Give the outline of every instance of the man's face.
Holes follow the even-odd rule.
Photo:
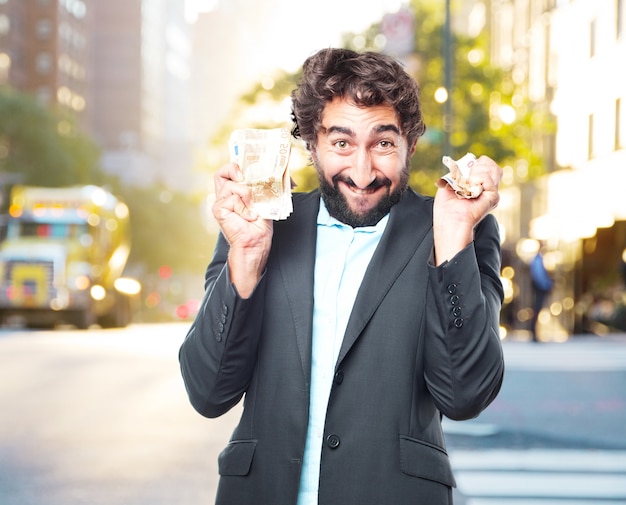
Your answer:
[[[393,107],[386,105],[370,107],[359,107],[344,99],[336,99],[326,105],[322,115],[322,127],[317,137],[317,145],[311,154],[318,172],[321,191],[330,214],[339,220],[354,227],[374,225],[398,202],[407,186],[409,160],[415,146],[408,146],[406,139],[400,132],[399,122]]]

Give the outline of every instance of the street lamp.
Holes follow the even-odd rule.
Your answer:
[[[452,112],[451,88],[452,84],[452,56],[451,25],[450,0],[446,0],[445,13],[444,36],[444,45],[445,49],[444,54],[445,70],[444,83],[444,87],[447,92],[446,99],[444,103],[443,131],[444,135],[443,144],[443,155],[450,155],[450,135]]]

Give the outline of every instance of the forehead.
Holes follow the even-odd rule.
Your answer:
[[[338,127],[343,128],[348,128],[354,131],[370,130],[378,127],[383,124],[396,126],[399,132],[399,121],[395,109],[390,105],[384,104],[373,106],[358,106],[352,101],[342,98],[336,98],[332,101],[327,103],[323,110],[321,120],[322,126],[321,133],[325,133]]]

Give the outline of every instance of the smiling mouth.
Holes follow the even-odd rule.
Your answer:
[[[357,195],[369,195],[375,193],[379,188],[380,187],[372,188],[368,187],[363,189],[355,186],[350,186],[348,185],[349,190],[353,193]]]
[[[340,182],[346,185],[351,192],[357,195],[368,195],[376,193],[380,188],[389,187],[391,186],[391,181],[388,179],[376,179],[371,182],[367,187],[361,188],[356,185],[353,180],[349,178],[347,179],[337,177],[335,181],[335,185]]]

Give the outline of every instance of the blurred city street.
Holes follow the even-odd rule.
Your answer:
[[[0,331],[0,401],[3,407],[0,419],[0,504],[5,505],[156,505],[163,504],[192,505],[212,504],[217,480],[217,456],[227,440],[238,416],[238,408],[218,420],[204,419],[190,408],[178,369],[177,351],[189,324],[134,325],[122,330]],[[508,370],[499,398],[477,419],[463,422],[443,422],[458,486],[456,503],[463,505],[573,505],[626,502],[626,335],[601,337],[572,337],[567,343],[534,344],[522,341],[503,342]]]
[[[455,423],[444,422],[451,457],[457,480],[458,492],[457,504],[472,505],[588,505],[602,503],[626,503],[626,353],[626,335],[616,335],[607,337],[573,337],[565,344],[537,344],[521,341],[503,342],[507,369],[501,392],[492,405],[476,420]]]
[[[178,350],[203,297],[203,278],[220,230],[212,210],[216,198],[214,175],[230,159],[229,136],[234,129],[292,129],[292,94],[305,59],[323,47],[380,52],[398,59],[419,85],[422,111],[427,128],[407,160],[408,186],[426,197],[433,195],[444,172],[443,156],[488,155],[503,168],[494,215],[499,225],[504,295],[500,320],[507,371],[500,395],[477,419],[443,424],[456,481],[455,505],[626,505],[626,198],[626,74],[614,63],[626,60],[626,0],[478,0],[434,2],[415,0],[319,0],[315,3],[295,0],[0,0],[0,322],[0,438],[0,505],[212,505],[218,480],[217,459],[239,417],[240,405],[219,419],[204,419],[190,406],[179,370]],[[286,177],[298,193],[314,190],[323,164],[294,137]]]

